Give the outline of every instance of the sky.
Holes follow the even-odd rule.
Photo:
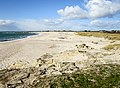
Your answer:
[[[77,31],[86,30],[120,30],[120,0],[0,0],[0,31],[31,31],[50,30],[79,30]]]

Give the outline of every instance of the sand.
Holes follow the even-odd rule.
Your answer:
[[[102,38],[91,37],[81,36],[76,35],[75,32],[40,32],[38,36],[32,36],[34,37],[27,38],[11,41],[4,42],[0,42],[0,69],[18,68],[37,67],[38,65],[37,59],[38,59],[43,55],[48,54],[52,55],[52,58],[50,59],[54,60],[50,63],[72,62],[74,62],[78,64],[78,66],[82,66],[81,67],[86,65],[96,63],[94,64],[115,63],[119,63],[120,61],[120,51],[119,49],[115,51],[108,51],[103,49],[104,46],[110,45],[112,40],[109,40]],[[117,41],[113,43],[119,43],[119,41]]]

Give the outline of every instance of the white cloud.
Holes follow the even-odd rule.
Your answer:
[[[70,21],[69,20],[57,19],[46,19],[42,20],[22,20],[17,22],[19,28],[22,29],[29,31],[30,30],[35,31],[39,30],[37,31],[42,30],[65,30],[63,29],[68,30],[75,30],[82,29],[82,28],[84,25],[82,23]]]
[[[43,20],[45,24],[46,23],[48,25],[58,25],[64,22],[64,20],[62,19],[45,19]]]
[[[67,6],[63,9],[61,9],[57,11],[59,15],[61,15],[63,17],[69,19],[67,18],[71,19],[80,18],[80,19],[87,18],[96,18],[107,17],[111,17],[116,14],[120,12],[120,0],[84,0],[86,3],[84,7],[85,9],[80,8],[79,6]]]
[[[38,20],[32,19],[28,19],[26,20],[22,20],[17,22],[20,29],[29,30],[34,30],[32,31],[41,30],[49,30],[60,29],[60,26],[63,24],[64,20],[60,19],[48,19]]]
[[[73,18],[71,19],[78,18],[82,18],[82,19],[87,17],[87,12],[79,7],[80,6],[69,6],[71,7],[67,6],[66,5],[65,9],[61,9],[57,11],[59,15],[60,15],[68,19],[69,19]]]
[[[94,20],[90,22],[91,25],[99,28],[114,29],[120,29],[120,21],[118,20],[112,20],[108,21],[98,20]]]
[[[3,30],[8,31],[12,31],[10,30],[15,31],[33,31],[48,30],[81,30],[85,28],[86,26],[83,21],[83,23],[81,22],[77,22],[68,20],[58,19],[47,19],[41,20],[29,19],[25,19],[27,20],[23,20],[13,21],[12,20],[10,21],[15,23],[13,24],[7,24],[3,26],[4,25],[0,25],[0,31],[5,31]]]
[[[0,26],[4,26],[7,25],[15,23],[13,22],[15,21],[7,20],[0,20]]]
[[[112,16],[120,11],[120,3],[115,2],[117,1],[102,0],[92,0],[87,3],[86,8],[87,8],[89,12],[88,12],[90,17],[95,18],[103,17],[107,17]]]
[[[6,20],[0,19],[0,31],[12,31],[10,30],[14,31],[18,30],[19,31],[20,30],[19,27],[18,27],[16,22],[11,20]]]
[[[98,30],[99,28],[106,29],[112,29],[117,28],[115,29],[120,29],[120,23],[119,19],[118,21],[113,20],[111,21],[95,20],[94,20],[89,23],[89,21],[85,21],[71,20],[55,19],[47,19],[41,20],[29,19],[25,19],[27,20],[22,20],[16,21],[8,20],[10,21],[3,20],[1,21],[0,19],[0,31],[12,31],[10,30],[15,31],[33,31],[48,30],[89,30],[93,29],[91,30],[95,29]]]

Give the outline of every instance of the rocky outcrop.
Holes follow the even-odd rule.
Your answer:
[[[78,67],[77,66],[75,62],[65,62],[55,63],[52,58],[53,56],[47,53],[43,55],[38,59],[37,58],[38,66],[36,67],[27,68],[19,69],[5,69],[0,71],[0,84],[1,88],[32,88],[32,84],[40,80],[37,79],[39,78],[43,78],[47,76],[47,77],[50,76],[60,75],[74,72],[78,70],[80,68]]]
[[[3,70],[1,70],[0,73],[0,83],[1,87],[10,88],[32,88],[32,84],[36,81],[38,81],[36,80],[40,77],[44,78],[43,77],[55,75],[60,75],[68,73],[71,73],[79,69],[75,64],[75,63],[67,62],[60,63],[60,67],[56,66],[58,65],[52,64],[50,66],[42,68],[44,67],[41,66],[37,68],[32,67],[32,68],[17,69],[13,69],[7,70],[9,69]]]

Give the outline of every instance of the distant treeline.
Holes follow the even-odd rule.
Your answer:
[[[105,30],[93,31],[88,30],[84,30],[84,32],[97,32],[110,33],[118,33],[119,35],[120,31],[120,30],[109,30],[111,31]]]
[[[120,33],[120,30],[110,30],[112,31],[104,30],[95,31],[87,30],[80,31],[68,30],[43,30],[39,31],[34,31],[35,32],[97,32],[110,33]],[[32,31],[32,32],[33,32],[33,31]]]
[[[36,32],[80,32],[80,31],[68,30],[43,30],[39,31],[33,31]],[[31,32],[33,32],[32,30]]]
[[[112,30],[110,31],[102,30],[99,32],[110,33],[120,33],[120,30]]]
[[[18,32],[19,34],[19,32],[23,33],[36,32],[98,32],[111,33],[120,33],[120,30],[109,30],[111,31],[105,30],[100,30],[96,31],[90,30],[83,30],[81,31],[77,30],[79,31],[75,30],[41,30],[39,31],[0,31],[1,32]]]

